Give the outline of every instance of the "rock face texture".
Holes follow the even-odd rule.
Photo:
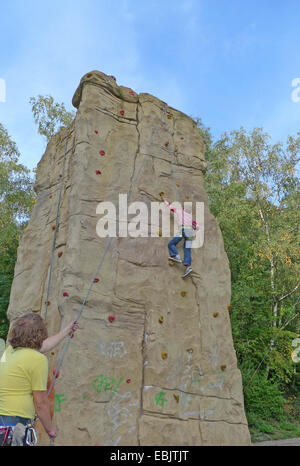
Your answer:
[[[49,334],[54,334],[76,317],[107,245],[108,238],[99,237],[95,229],[100,218],[96,209],[100,202],[109,201],[118,206],[119,193],[131,193],[130,202],[141,201],[150,208],[151,202],[160,201],[159,194],[162,190],[168,200],[204,202],[204,242],[201,248],[192,249],[193,274],[182,280],[183,264],[168,265],[168,237],[118,237],[113,239],[79,320],[79,328],[69,345],[52,395],[54,423],[60,430],[55,445],[155,445],[159,446],[220,445],[250,445],[250,439],[243,403],[242,383],[232,339],[229,315],[231,289],[229,265],[218,224],[210,212],[204,186],[204,145],[195,123],[192,119],[149,94],[137,94],[128,88],[117,85],[114,78],[94,70],[83,77],[73,99],[73,105],[79,110],[68,134],[65,128],[52,138],[38,166],[36,186],[37,200],[31,218],[20,243],[8,314],[11,320],[27,312],[39,312],[44,316],[46,296],[50,270],[51,252],[60,186],[62,191],[47,315]],[[51,377],[66,341],[48,354]],[[66,147],[65,171],[62,175]],[[40,442],[48,444],[42,434]]]

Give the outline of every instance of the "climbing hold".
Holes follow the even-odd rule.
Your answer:
[[[120,114],[123,116],[125,112],[124,112],[123,108],[121,111],[120,109]]]
[[[181,140],[184,140],[184,138],[185,137],[181,136]]]
[[[231,305],[230,304],[227,306],[228,312],[231,308]]]
[[[176,183],[176,186],[179,187],[180,187],[180,184]]]
[[[70,334],[68,334],[71,339],[74,338],[74,334],[71,330],[69,333]]]
[[[105,155],[105,151],[104,150],[100,150],[99,152],[101,156],[104,156]]]
[[[167,117],[168,119],[172,119],[172,115],[170,114],[168,114]]]
[[[129,377],[126,381],[127,385],[128,384],[132,381],[131,380]]]
[[[129,92],[132,96],[133,95],[135,94],[133,90],[129,90],[131,91]]]
[[[187,349],[187,353],[188,351],[191,355],[193,353],[193,349],[191,348]]]
[[[225,370],[227,366],[224,364],[220,366],[221,370],[224,371],[225,371]]]
[[[160,316],[158,320],[160,324],[161,323],[162,324],[164,320],[164,317],[162,316]]]
[[[94,278],[93,282],[96,283],[100,282],[99,281],[99,278]]]
[[[56,376],[57,379],[59,376],[59,371],[57,371]],[[55,376],[56,369],[54,369],[53,372],[53,376]]]
[[[68,138],[70,139],[72,137],[72,133],[69,133]]]
[[[187,193],[185,196],[186,199],[189,199],[189,195]]]
[[[170,266],[174,266],[175,265],[174,261],[170,260],[168,260],[168,265]]]
[[[66,297],[70,296],[69,295],[69,293],[65,291],[64,293],[63,291],[63,296]]]
[[[55,352],[51,352],[51,355],[55,355]]]
[[[98,134],[98,130],[93,131],[96,133],[94,134]]]
[[[166,352],[162,352],[161,355],[162,359],[166,359],[167,357],[167,353]]]
[[[45,305],[46,303],[48,307],[50,305],[50,301],[46,302],[48,301],[45,301]]]
[[[111,324],[115,319],[115,316],[111,315],[109,315],[108,319]]]
[[[49,196],[50,200],[52,198],[52,194],[50,194]]]
[[[174,393],[173,396],[177,403],[179,403],[179,395]]]
[[[159,195],[162,196],[164,195],[164,192],[160,192]]]
[[[96,170],[96,174],[99,175],[101,174],[101,171],[100,170]]]
[[[162,230],[160,228],[158,231],[158,234],[161,238],[162,234]]]
[[[54,231],[56,229],[55,225],[52,225],[52,230]]]
[[[62,176],[62,174],[59,174],[60,179]]]
[[[167,140],[164,145],[166,146],[164,147],[168,147],[169,143]]]
[[[90,73],[89,73],[85,76],[88,78],[89,78],[93,75]]]
[[[216,317],[214,318],[218,317],[219,313],[218,312],[214,312],[213,315],[213,317]]]
[[[58,257],[60,258],[63,254],[63,252],[61,251],[59,252],[58,253]]]
[[[183,290],[181,291],[181,295],[182,297],[186,296],[187,292]]]

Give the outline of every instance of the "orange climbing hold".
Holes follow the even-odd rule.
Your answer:
[[[50,301],[46,302],[48,301],[45,301],[45,305],[46,303],[48,307],[50,305]]]
[[[101,156],[104,156],[105,155],[105,151],[104,150],[100,150],[99,152]]]
[[[50,194],[49,196],[50,200],[52,198],[52,194]]]
[[[60,258],[63,254],[63,252],[61,251],[59,252],[58,253],[58,257]]]
[[[181,295],[182,297],[186,296],[187,292],[183,290],[182,292],[181,290]]]
[[[52,228],[53,232],[56,228],[55,225],[53,225]]]

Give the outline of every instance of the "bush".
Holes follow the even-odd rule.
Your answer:
[[[284,409],[285,399],[276,382],[268,378],[264,372],[257,372],[254,376],[255,368],[248,366],[246,367],[241,367],[243,379],[245,408],[247,417],[249,423],[256,423],[260,419],[267,421],[274,419],[279,419],[284,413]]]

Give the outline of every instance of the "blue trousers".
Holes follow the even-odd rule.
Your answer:
[[[188,237],[185,232],[183,228],[182,230],[182,234],[181,235],[177,235],[172,239],[169,241],[168,246],[169,252],[171,257],[175,256],[178,254],[178,250],[177,250],[176,246],[184,237],[184,246],[183,244],[184,252],[184,265],[189,266],[191,265],[191,243],[188,239]]]

